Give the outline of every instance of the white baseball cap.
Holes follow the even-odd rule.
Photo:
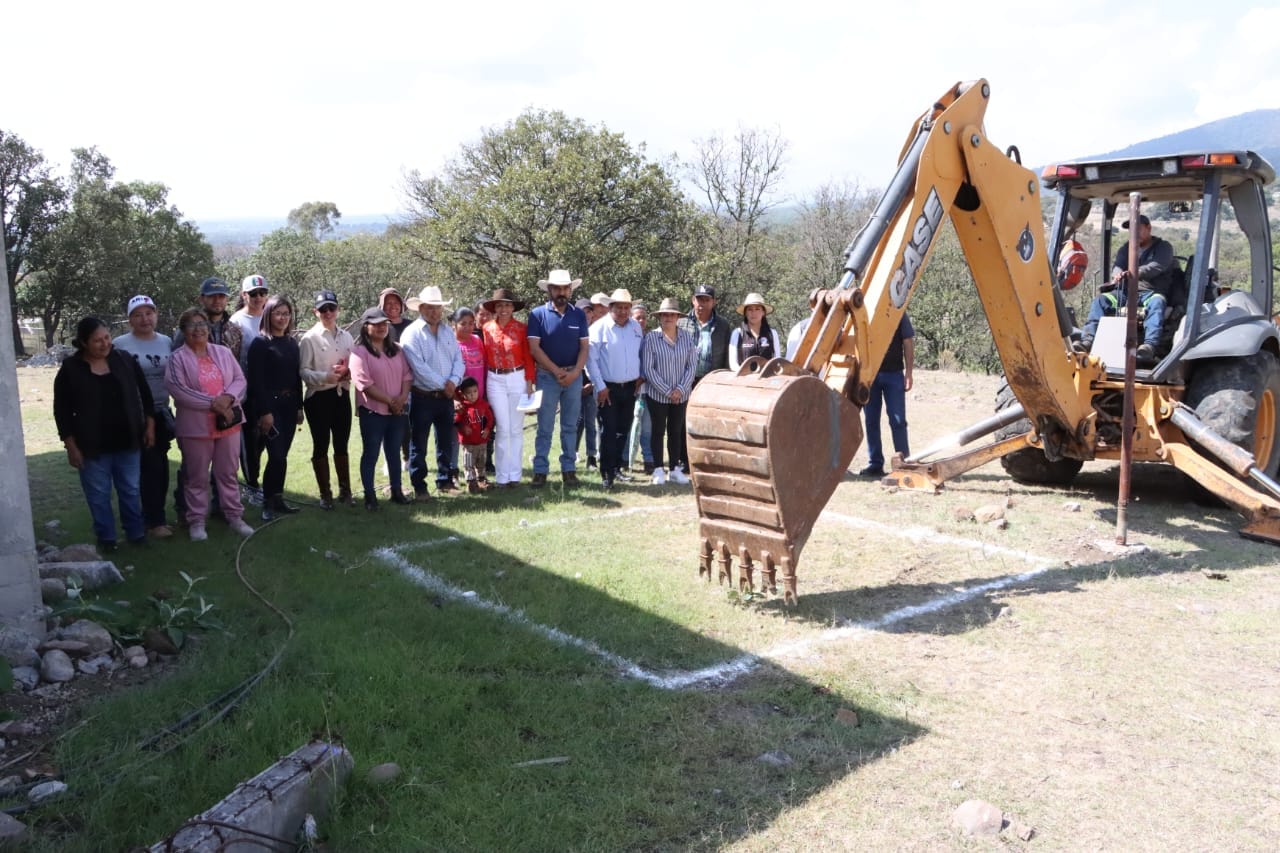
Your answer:
[[[156,307],[154,302],[149,296],[143,295],[136,295],[129,300],[127,307],[127,315],[131,316],[134,311],[139,307],[148,306],[154,308]]]

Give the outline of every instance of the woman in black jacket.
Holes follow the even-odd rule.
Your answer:
[[[294,513],[298,509],[284,503],[283,493],[287,470],[287,458],[297,427],[303,420],[299,343],[292,336],[295,315],[291,302],[282,295],[271,297],[264,309],[260,335],[251,342],[248,358],[248,395],[252,409],[258,416],[256,424],[247,424],[246,429],[256,428],[267,451],[268,460],[262,477],[263,499],[262,520],[270,521],[283,514]]]
[[[147,539],[140,498],[140,450],[154,445],[155,429],[153,397],[136,360],[113,349],[111,335],[106,323],[95,317],[86,317],[78,323],[73,344],[77,352],[63,361],[54,382],[54,415],[60,439],[64,442],[69,464],[78,471],[100,548],[113,552],[117,547],[116,524],[111,501],[113,485],[117,496],[122,524],[129,542],[140,543]]]

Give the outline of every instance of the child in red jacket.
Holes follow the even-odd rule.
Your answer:
[[[463,468],[467,480],[469,493],[475,494],[490,488],[485,474],[488,441],[494,427],[494,414],[488,402],[480,398],[478,384],[474,377],[465,377],[458,387],[455,403],[455,421],[459,441],[463,451]]]

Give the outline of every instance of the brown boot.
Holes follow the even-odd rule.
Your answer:
[[[320,507],[325,510],[332,510],[334,506],[332,495],[329,464],[327,458],[313,459],[312,464],[320,494]]]
[[[346,454],[340,455],[334,454],[334,466],[339,487],[338,503],[349,506],[354,506],[355,504],[351,488],[349,464],[349,458]]]
[[[473,479],[467,481],[468,491],[471,494],[476,494],[480,493],[481,489],[477,481]]]

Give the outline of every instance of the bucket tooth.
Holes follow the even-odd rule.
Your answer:
[[[732,563],[728,546],[723,542],[719,542],[717,548],[716,561],[718,568],[718,582],[722,585],[727,584],[732,585]]]
[[[708,584],[712,578],[711,562],[712,558],[712,546],[709,539],[702,537],[699,558],[699,577],[705,576]]]
[[[745,545],[739,547],[739,591],[745,593],[754,592],[753,565],[752,559]]]
[[[762,571],[761,569],[762,591],[776,594],[777,590],[776,577],[776,569],[773,557],[768,551],[764,551],[761,555]]]
[[[798,604],[797,585],[797,578],[793,561],[788,557],[782,558],[782,575],[784,594],[784,603],[794,604]]]

